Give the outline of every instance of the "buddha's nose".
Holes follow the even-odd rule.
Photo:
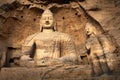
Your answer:
[[[49,24],[49,21],[44,22],[47,24]]]
[[[49,21],[46,21],[46,23],[49,23]]]
[[[48,18],[47,16],[46,21],[49,21],[49,17]]]

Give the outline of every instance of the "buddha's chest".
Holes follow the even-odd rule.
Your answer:
[[[56,50],[59,50],[61,46],[61,40],[59,36],[57,35],[43,35],[38,37],[33,41],[35,41],[36,49],[38,50],[39,48],[39,51],[44,51],[44,53],[53,53],[55,49]]]
[[[93,49],[97,49],[101,47],[101,45],[99,41],[96,37],[92,37],[87,40],[87,44],[89,44],[89,46]]]
[[[44,38],[45,39],[41,38],[43,39],[36,39],[35,41],[36,49],[36,53],[35,57],[36,59],[40,59],[46,57],[52,57],[56,58],[60,56],[60,52],[61,44],[60,40],[55,38],[48,38],[50,39]]]
[[[60,41],[52,40],[35,40],[36,48],[39,49],[49,49],[53,48],[61,46],[60,45]]]

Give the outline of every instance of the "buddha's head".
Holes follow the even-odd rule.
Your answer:
[[[40,28],[41,33],[43,30],[44,29],[54,29],[52,30],[56,31],[55,20],[53,16],[53,13],[49,10],[48,9],[44,11],[41,17],[40,24],[41,25]]]
[[[87,35],[96,34],[96,29],[91,23],[87,23],[85,27],[86,33]]]
[[[99,35],[104,33],[104,31],[102,27],[98,22],[93,20],[94,21],[91,21],[87,22],[85,28],[87,36],[88,35],[94,34],[95,35]]]

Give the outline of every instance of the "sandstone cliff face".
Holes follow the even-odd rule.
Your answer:
[[[91,0],[86,0],[86,1],[81,3],[80,1],[81,6],[85,9],[87,13],[100,23],[105,31],[109,33],[110,35],[114,37],[117,42],[118,46],[120,44],[119,40],[120,36],[119,34],[120,30],[119,31],[120,25],[120,16],[119,18],[120,14],[120,0],[104,0],[106,1],[100,0],[93,0],[95,1]]]
[[[117,46],[119,49],[120,43],[120,1],[118,0],[104,0],[106,1],[100,0],[80,0],[76,1],[72,0],[50,0],[52,1],[46,0],[17,0],[19,1],[13,0],[7,0],[3,1],[0,1],[0,40],[3,45],[0,45],[1,49],[4,48],[6,48],[6,54],[9,55],[8,60],[11,59],[16,59],[16,61],[19,57],[21,52],[21,48],[22,44],[26,38],[28,36],[34,33],[39,32],[39,28],[40,24],[39,23],[41,15],[44,9],[46,9],[47,6],[49,6],[52,11],[53,12],[56,19],[58,31],[59,31],[70,34],[73,38],[77,49],[78,55],[82,55],[82,53],[85,53],[85,49],[84,46],[86,38],[85,31],[84,26],[85,28],[85,25],[88,20],[89,16],[90,16],[100,24],[107,34],[108,33],[112,37],[114,42]],[[10,62],[5,62],[8,63]]]
[[[21,47],[26,37],[37,32],[39,32],[39,28],[40,24],[39,23],[41,16],[42,12],[47,8],[45,7],[49,7],[52,12],[54,13],[54,17],[56,18],[57,27],[58,31],[70,34],[72,37],[75,43],[77,51],[78,57],[79,59],[82,58],[84,64],[87,64],[88,62],[86,58],[85,42],[86,40],[85,28],[85,24],[90,20],[94,20],[95,21],[104,29],[105,33],[109,34],[117,48],[115,52],[118,55],[115,58],[119,63],[120,59],[120,0],[0,0],[0,61],[0,67],[5,63],[4,67],[5,66],[18,67],[19,65],[19,58],[21,55]],[[12,74],[7,72],[12,71],[12,69],[7,71],[7,69],[3,69],[3,73],[5,73],[1,75]],[[29,71],[30,70],[26,68],[21,70],[23,70],[23,76],[28,72],[24,73],[24,70]],[[114,74],[119,74],[120,70],[118,67],[117,70]],[[16,67],[15,70],[13,69],[13,75],[17,73]],[[82,72],[72,73],[73,74],[81,75]],[[8,77],[14,77],[15,80],[16,80],[16,77],[15,77],[11,75]],[[31,69],[31,72],[35,72],[34,69]],[[30,75],[35,75],[34,73],[30,73]],[[88,71],[83,69],[85,73]],[[110,79],[106,77],[105,79],[109,80]],[[50,68],[45,68],[45,70],[49,69]],[[115,78],[116,77],[112,77],[113,79],[114,80]],[[36,70],[38,73],[39,75],[39,71]],[[60,76],[55,73],[56,75],[60,77]],[[62,72],[59,74],[63,75]],[[65,77],[68,73],[64,75]],[[25,77],[19,76],[22,77],[21,79]],[[119,66],[120,64],[120,63],[117,65]],[[70,67],[70,71],[72,70]],[[75,69],[76,71],[79,69]],[[84,78],[86,79],[86,75]],[[80,79],[82,78],[83,80],[82,76]],[[96,79],[100,79],[101,80],[101,78]],[[117,79],[119,80],[120,79],[116,78]],[[8,79],[6,76],[5,77]]]

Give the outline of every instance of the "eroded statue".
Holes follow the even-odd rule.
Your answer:
[[[1,43],[0,50],[0,71],[1,69],[1,68],[5,66],[6,56],[6,54],[7,50],[5,46],[0,42]]]
[[[32,64],[31,66],[43,66],[56,64],[63,63],[63,64],[66,63],[72,63],[72,64],[76,63],[77,58],[76,53],[75,47],[73,42],[71,38],[68,34],[62,33],[57,31],[55,23],[55,18],[54,20],[53,13],[49,10],[45,10],[42,15],[41,17],[40,24],[40,32],[34,34],[29,36],[26,40],[22,47],[22,54],[23,54],[20,59],[20,65],[22,66],[26,66]]]
[[[113,43],[101,32],[103,31],[97,30],[96,25],[93,24],[89,22],[86,24],[85,31],[86,29],[87,38],[86,43],[86,47],[88,51],[88,56],[90,60],[90,64],[92,65],[93,71],[93,75],[94,75],[98,76],[96,75],[109,74],[113,69],[114,71],[115,65],[115,57],[113,53],[115,51],[115,47]]]

